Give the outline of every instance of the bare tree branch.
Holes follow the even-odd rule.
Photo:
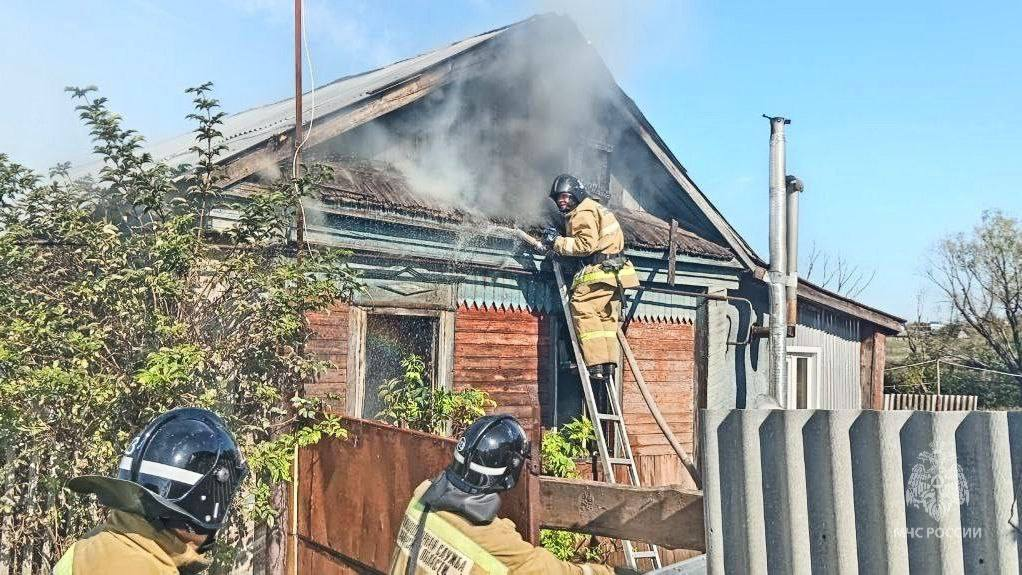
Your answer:
[[[989,367],[1022,374],[1022,224],[1016,219],[1008,217],[996,210],[984,214],[982,221],[969,235],[959,234],[947,238],[938,245],[935,261],[931,261],[927,276],[946,297],[952,307],[966,324],[984,341],[992,355]],[[974,363],[982,363],[981,358],[969,358]]]
[[[875,278],[876,272],[875,267],[867,276],[867,271],[849,262],[842,256],[833,257],[821,251],[813,242],[802,268],[802,277],[820,286],[851,298],[855,298],[871,285]]]

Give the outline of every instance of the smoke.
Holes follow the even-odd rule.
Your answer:
[[[527,224],[539,222],[553,205],[546,197],[550,183],[558,173],[576,173],[590,185],[598,184],[600,166],[590,160],[607,150],[614,133],[607,99],[613,81],[598,54],[579,32],[572,21],[562,16],[544,16],[507,30],[484,47],[479,61],[465,64],[466,73],[455,72],[457,79],[419,101],[351,132],[324,152],[386,163],[400,171],[415,194],[428,197],[439,204],[481,214],[490,218]]]

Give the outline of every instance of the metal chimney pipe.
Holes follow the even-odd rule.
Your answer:
[[[799,195],[803,190],[803,184],[800,179],[789,174],[786,178],[786,225],[787,239],[786,269],[787,277],[786,287],[788,336],[793,337],[795,328],[797,324],[798,250],[798,225]]]
[[[791,121],[782,117],[771,117],[763,115],[771,122],[769,172],[769,254],[770,260],[768,276],[770,313],[769,326],[769,390],[782,409],[788,406],[787,372],[786,367],[787,314],[785,293],[788,273],[787,256],[787,229],[786,206],[785,127]]]

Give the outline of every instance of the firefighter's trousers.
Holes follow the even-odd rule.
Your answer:
[[[570,296],[570,310],[585,362],[589,366],[608,363],[618,363],[619,353],[619,345],[617,339],[617,332],[621,309],[620,289],[616,283],[594,282],[575,285]]]

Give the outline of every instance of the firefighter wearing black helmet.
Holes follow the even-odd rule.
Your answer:
[[[579,565],[559,560],[546,549],[535,547],[523,540],[510,520],[497,517],[501,493],[514,487],[530,453],[530,443],[520,424],[510,415],[483,416],[471,425],[457,445],[452,462],[435,480],[422,483],[415,491],[400,528],[390,570],[391,575],[434,574],[440,573],[464,575],[500,574],[517,575],[534,574],[609,575],[615,572],[606,566],[587,564]]]
[[[544,233],[544,244],[559,255],[581,259],[583,266],[574,276],[571,287],[570,308],[584,358],[592,377],[601,378],[614,371],[619,357],[617,337],[618,322],[620,317],[622,290],[639,287],[639,282],[634,267],[623,255],[624,237],[620,225],[612,212],[590,197],[582,183],[573,176],[563,174],[554,179],[549,195],[565,218],[567,235],[561,236],[556,229],[548,228]]]
[[[201,572],[211,563],[208,551],[212,548],[218,530],[226,523],[233,497],[248,471],[237,445],[221,418],[208,410],[196,408],[181,408],[164,413],[153,420],[131,441],[119,462],[117,477],[90,475],[73,478],[67,486],[76,492],[96,494],[99,503],[110,509],[106,521],[68,548],[53,569],[54,575],[93,575],[112,573],[140,575],[169,575]]]

